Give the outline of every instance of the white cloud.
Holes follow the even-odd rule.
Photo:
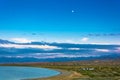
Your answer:
[[[36,53],[33,53],[28,55],[3,56],[8,58],[37,58],[37,59],[51,59],[51,58],[80,58],[80,57],[99,57],[100,55],[93,55],[93,54],[64,54],[64,53],[38,53],[36,54]],[[34,54],[34,55],[33,54]]]
[[[43,45],[25,45],[13,44],[0,44],[0,47],[11,48],[35,48],[47,50],[58,49],[62,49],[56,46]]]
[[[14,38],[10,39],[10,40],[17,43],[29,43],[35,40],[29,40],[25,38]]]
[[[120,47],[117,47],[114,51],[118,53],[120,53]]]
[[[106,49],[95,49],[96,51],[101,52],[110,52],[110,50]]]
[[[92,44],[103,45],[120,45],[120,43],[102,43],[98,42],[96,43],[89,43]]]
[[[68,50],[80,50],[80,48],[68,48]]]
[[[90,39],[86,37],[85,37],[81,39],[81,41],[86,42]]]

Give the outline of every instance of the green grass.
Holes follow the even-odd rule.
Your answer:
[[[69,71],[75,71],[82,74],[83,75],[91,77],[88,79],[84,79],[87,80],[115,80],[113,79],[118,80],[119,77],[120,79],[120,66],[41,66],[44,67],[56,69],[61,69]],[[94,70],[83,70],[83,68],[94,68]],[[81,80],[83,79],[79,79],[77,80]]]

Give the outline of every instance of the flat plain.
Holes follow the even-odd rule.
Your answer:
[[[28,66],[32,67],[30,66],[35,67],[40,67],[52,69],[60,71],[62,73],[59,75],[47,78],[31,79],[32,80],[120,80],[120,61],[119,59],[117,60],[98,60],[84,61],[80,61],[64,62],[49,62],[33,63],[35,62],[31,63],[15,63],[5,64],[1,64],[1,66],[25,66],[30,67]]]

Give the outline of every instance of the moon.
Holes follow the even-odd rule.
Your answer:
[[[72,10],[72,14],[73,13],[76,11]]]

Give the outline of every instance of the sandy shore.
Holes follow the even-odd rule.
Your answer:
[[[46,78],[36,78],[36,79],[23,79],[23,80],[72,80],[76,78],[80,78],[80,77],[83,77],[83,75],[81,75],[81,74],[74,71],[67,71],[67,70],[62,70],[62,69],[53,69],[53,68],[47,68],[47,69],[55,70],[60,72],[61,73],[55,76],[52,76],[52,77],[46,77]],[[16,65],[11,65],[11,64],[10,65],[8,64],[8,65],[2,65],[2,66],[16,66]],[[31,66],[31,67],[36,67],[36,68],[39,68],[38,66],[37,67],[36,66]],[[42,68],[45,68],[45,67],[42,67]],[[18,65],[17,66],[18,66]],[[24,65],[25,66],[25,65]],[[29,67],[30,67],[30,66]],[[40,67],[41,68],[41,67]]]
[[[79,73],[73,71],[69,71],[57,69],[54,70],[56,70],[62,73],[56,76],[45,78],[31,79],[32,80],[73,80],[75,78],[79,78],[83,76]]]

